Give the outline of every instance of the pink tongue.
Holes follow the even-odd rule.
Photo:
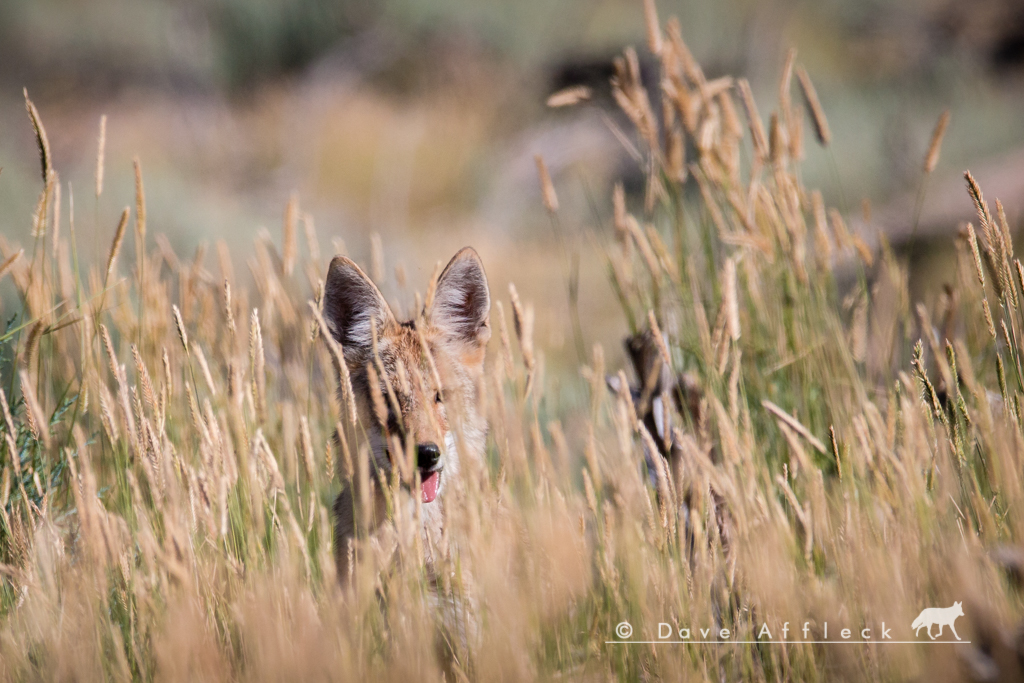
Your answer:
[[[434,501],[437,495],[439,476],[439,472],[433,472],[423,480],[421,484],[422,502],[427,503]]]

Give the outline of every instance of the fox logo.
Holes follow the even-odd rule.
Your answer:
[[[945,608],[925,608],[910,626],[915,630],[915,636],[919,635],[920,629],[927,627],[928,636],[933,640],[942,635],[943,627],[948,625],[956,638],[961,640],[954,627],[954,623],[957,618],[964,615],[961,602],[955,602],[952,606]],[[938,635],[932,635],[931,629],[932,625],[939,625]]]
[[[483,456],[487,424],[478,406],[489,327],[490,296],[483,267],[477,252],[467,246],[454,256],[427,293],[425,306],[415,320],[399,322],[375,285],[352,260],[339,256],[332,260],[324,287],[323,312],[334,338],[341,344],[360,421],[370,443],[369,493],[349,484],[338,496],[334,505],[335,557],[341,581],[348,579],[359,512],[369,510],[369,517],[358,526],[373,535],[387,519],[386,489],[390,486],[392,469],[396,466],[410,479],[409,462],[418,470],[419,491],[413,492],[420,500],[428,565],[430,548],[440,539],[444,521],[443,494],[460,473],[459,455]]]

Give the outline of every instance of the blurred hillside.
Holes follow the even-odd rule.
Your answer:
[[[591,249],[590,231],[606,238],[609,188],[629,157],[612,131],[618,116],[604,98],[567,111],[545,109],[545,98],[560,86],[581,82],[603,89],[616,46],[632,42],[644,53],[644,29],[638,0],[522,0],[513,3],[458,0],[7,0],[0,6],[0,232],[10,240],[28,244],[28,222],[39,190],[38,161],[21,91],[27,88],[47,127],[56,167],[75,194],[80,248],[105,253],[120,209],[132,201],[132,157],[139,156],[145,174],[151,231],[163,232],[180,253],[224,238],[242,264],[254,232],[263,225],[277,236],[285,203],[294,191],[316,222],[323,244],[340,239],[357,259],[367,258],[371,230],[383,234],[389,258],[404,261],[412,285],[422,287],[434,264],[467,242],[479,246],[498,289],[513,276],[525,296],[551,302],[538,313],[538,331],[549,348],[566,348],[564,289],[567,255],[553,247],[553,228],[540,205],[533,155],[540,152],[550,164],[563,207],[560,223],[570,249]],[[712,75],[746,74],[767,116],[785,52],[794,45],[815,81],[835,135],[831,153],[807,143],[806,181],[855,211],[866,197],[893,232],[907,231],[911,211],[901,208],[916,193],[931,130],[944,108],[953,111],[934,190],[952,197],[961,170],[1011,163],[1024,144],[1024,8],[1018,0],[907,0],[897,3],[880,0],[679,0],[657,3],[662,18],[678,15],[686,42]],[[613,301],[601,268],[581,273],[581,300],[587,340],[613,344],[620,332],[607,312]],[[97,201],[93,189],[98,121],[108,114],[106,189]],[[954,229],[967,194],[933,217],[923,235]],[[1019,225],[1024,199],[1003,196],[1012,222]]]

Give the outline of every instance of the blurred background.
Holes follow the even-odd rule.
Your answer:
[[[66,197],[74,191],[79,248],[84,259],[104,259],[121,209],[133,203],[132,157],[140,158],[145,180],[150,235],[161,233],[180,256],[224,239],[243,278],[255,235],[264,227],[278,241],[286,202],[294,193],[314,220],[324,256],[342,249],[367,264],[374,231],[385,246],[386,293],[408,306],[412,295],[400,292],[393,267],[401,265],[411,288],[423,290],[434,266],[466,243],[478,247],[488,268],[493,292],[504,297],[510,279],[537,305],[537,339],[553,365],[577,361],[568,319],[567,277],[573,254],[580,254],[580,309],[585,347],[598,341],[615,351],[625,330],[598,251],[611,239],[610,192],[613,181],[637,182],[635,163],[613,130],[625,126],[607,94],[612,58],[634,44],[653,79],[654,64],[645,46],[642,2],[636,0],[5,0],[0,5],[0,233],[11,243],[31,244],[31,216],[41,185],[34,137],[24,106],[23,87],[40,110]],[[906,249],[930,133],[943,110],[951,109],[952,120],[915,239],[943,244],[973,212],[960,177],[970,167],[991,199],[1000,197],[1015,228],[1024,206],[1024,2],[1009,0],[660,0],[659,15],[679,17],[683,37],[710,77],[728,74],[750,78],[765,118],[773,107],[786,50],[794,46],[817,86],[834,135],[831,153],[807,139],[804,181]],[[533,155],[542,154],[551,169],[561,206],[557,222],[543,212]],[[579,83],[595,89],[592,101],[557,111],[544,106],[552,92]],[[106,184],[97,200],[94,181],[99,120],[107,114]],[[941,250],[920,249],[913,258],[942,264]],[[215,255],[204,266],[217,276]]]

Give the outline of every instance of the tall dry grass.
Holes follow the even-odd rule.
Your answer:
[[[991,207],[968,175],[980,226],[957,240],[959,260],[949,288],[929,307],[908,300],[906,266],[884,246],[875,251],[800,176],[804,115],[790,97],[795,72],[818,141],[827,145],[831,133],[808,73],[791,54],[784,67],[776,110],[765,125],[747,82],[705,78],[672,20],[662,30],[652,3],[646,3],[649,45],[662,65],[659,96],[644,90],[634,50],[618,62],[614,97],[636,128],[635,145],[648,179],[643,197],[614,192],[614,235],[603,248],[639,372],[607,367],[599,346],[579,370],[590,397],[585,409],[567,410],[548,394],[543,349],[532,342],[533,304],[494,290],[493,339],[481,407],[491,420],[487,458],[465,463],[464,478],[447,494],[446,554],[436,560],[437,588],[425,577],[414,507],[397,505],[387,543],[366,536],[350,577],[335,576],[329,506],[341,486],[370,487],[367,437],[337,379],[345,370],[318,314],[327,251],[295,198],[287,205],[280,247],[266,232],[255,237],[249,290],[225,247],[181,258],[161,236],[147,237],[142,167],[136,162],[136,198],[107,229],[112,244],[105,264],[78,263],[72,193],[64,210],[40,115],[28,104],[40,146],[44,182],[25,251],[0,238],[1,269],[20,297],[3,333],[0,559],[0,672],[7,679],[119,680],[503,679],[856,680],[1020,675],[1018,646],[1010,629],[1021,615],[1024,438],[1021,413],[1024,274],[1001,206]],[[656,640],[658,626],[728,629],[732,640],[754,640],[765,622],[778,640],[783,623],[812,625],[812,639],[887,623],[897,639],[914,639],[908,626],[922,607],[965,601],[962,646],[788,643],[612,644],[618,622],[630,622],[636,640]],[[557,215],[556,189],[540,161],[548,210]],[[101,126],[95,195],[101,194],[105,130]],[[131,231],[136,262],[124,259]],[[839,282],[840,265],[855,275]]]

